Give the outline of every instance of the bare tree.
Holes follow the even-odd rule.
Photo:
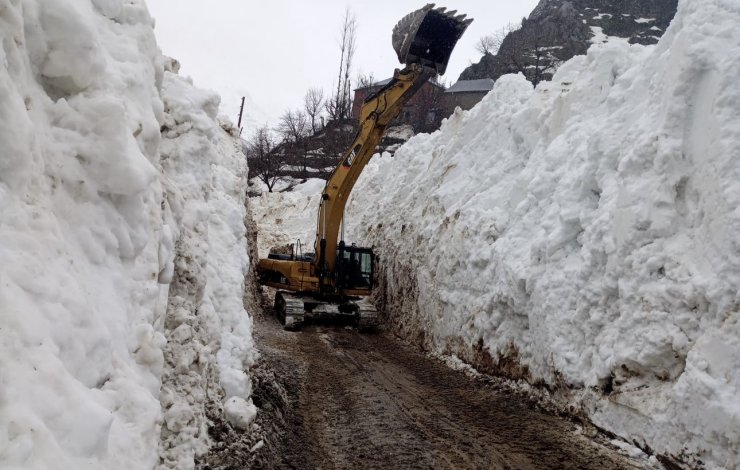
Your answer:
[[[360,73],[356,79],[357,83],[357,88],[368,88],[373,86],[376,82],[374,75],[372,73],[366,74]]]
[[[509,60],[516,72],[520,72],[535,86],[541,81],[550,79],[556,70],[562,62],[555,53],[562,46],[552,45],[552,38],[558,37],[562,27],[559,22],[549,22],[536,28],[528,29],[525,33],[524,30],[512,35]]]
[[[322,88],[310,88],[304,98],[304,104],[305,112],[309,120],[310,120],[311,130],[314,135],[317,131],[317,125],[320,118],[324,103],[324,93]]]
[[[255,134],[245,143],[244,148],[248,163],[250,174],[258,177],[267,187],[269,192],[272,192],[276,183],[282,179],[282,171],[286,163],[284,154],[276,151],[276,144],[270,130],[266,125],[257,130]]]
[[[307,115],[301,110],[293,111],[287,110],[279,119],[277,130],[281,135],[283,139],[293,143],[297,143],[308,135],[309,124]]]
[[[498,30],[490,34],[481,37],[475,47],[477,51],[484,55],[489,54],[494,55],[498,53],[505,38],[514,31],[518,30],[522,26],[509,22]]]
[[[332,122],[327,124],[321,143],[322,147],[322,151],[326,160],[327,166],[336,166],[341,160],[351,145],[359,128],[359,122],[350,120],[342,122]]]
[[[295,164],[301,164],[303,168],[303,178],[307,177],[308,156],[306,139],[309,133],[309,124],[307,115],[302,110],[293,111],[287,110],[280,118],[277,129],[282,138],[282,142],[281,146],[282,150],[287,156],[289,161]]]
[[[497,39],[493,34],[489,34],[481,37],[478,42],[475,46],[476,50],[482,55],[495,54],[500,44]]]
[[[326,109],[330,119],[335,120],[349,118],[351,110],[351,82],[350,78],[356,46],[357,23],[356,18],[350,9],[347,7],[340,32],[340,38],[339,43],[341,55],[340,56],[340,63],[335,93],[326,103]]]

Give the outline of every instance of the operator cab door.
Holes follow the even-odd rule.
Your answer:
[[[352,246],[348,247],[344,246],[340,243],[337,259],[337,286],[341,289],[372,289],[373,272],[374,264],[374,257],[372,249]]]

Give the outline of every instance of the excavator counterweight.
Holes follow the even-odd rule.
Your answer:
[[[275,298],[275,310],[286,329],[300,329],[305,321],[316,318],[352,318],[359,329],[372,329],[377,323],[377,311],[365,297],[372,293],[375,256],[372,249],[348,245],[338,238],[345,207],[356,181],[374,153],[386,129],[418,90],[432,77],[445,72],[451,53],[459,39],[472,20],[442,8],[434,8],[434,4],[429,4],[403,18],[393,29],[392,43],[399,59],[406,66],[401,70],[396,70],[390,82],[365,100],[360,111],[360,128],[353,142],[329,177],[323,191],[318,214],[315,253],[307,256],[297,255],[295,248],[291,255],[272,254],[258,262],[257,270],[262,284],[278,289]]]

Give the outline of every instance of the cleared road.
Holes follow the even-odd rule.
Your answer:
[[[273,317],[256,318],[255,336],[269,374],[264,371],[255,391],[255,401],[263,410],[259,423],[269,433],[255,466],[298,469],[562,469],[641,469],[646,462],[632,460],[619,454],[603,436],[587,437],[578,424],[539,408],[526,396],[458,372],[408,346],[387,333],[361,334],[350,328],[326,326],[307,326],[302,333],[284,332]]]

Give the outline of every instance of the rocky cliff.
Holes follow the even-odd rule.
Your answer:
[[[522,21],[521,28],[510,32],[504,37],[497,53],[484,55],[479,63],[471,65],[461,74],[460,79],[497,78],[504,74],[521,72],[533,83],[550,79],[558,65],[576,55],[584,54],[592,44],[606,41],[610,37],[626,38],[630,43],[653,44],[658,41],[676,13],[677,0],[631,0],[616,2],[605,0],[542,0],[527,18]]]

